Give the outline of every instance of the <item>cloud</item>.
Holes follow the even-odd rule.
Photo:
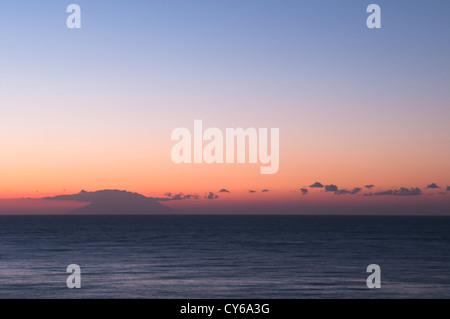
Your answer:
[[[442,188],[437,185],[438,184],[433,183],[429,185],[425,188],[428,189],[437,189]]]
[[[450,191],[450,186],[447,186],[446,190],[449,191]]]
[[[336,192],[338,191],[338,187],[336,185],[330,184],[331,185],[326,185],[325,187],[325,191],[328,192]]]
[[[254,190],[249,190],[249,193],[256,193],[256,191]]]
[[[302,195],[307,195],[308,193],[308,189],[304,188],[301,188],[300,190],[302,193]]]
[[[230,193],[230,191],[226,189],[222,189],[218,192],[221,193]]]
[[[269,192],[269,190],[267,189],[263,189],[262,192]]]
[[[337,195],[348,194],[353,195],[358,193],[363,189],[359,188],[355,188],[352,190],[343,189],[335,191],[336,196]]]
[[[374,195],[381,196],[389,195],[398,196],[411,196],[422,195],[422,193],[421,189],[417,188],[410,188],[410,189],[403,187],[399,188],[401,189],[397,189],[385,191],[374,193]]]
[[[209,195],[208,193],[204,195],[204,198],[207,199],[216,199],[220,197],[212,192],[209,192]]]
[[[187,194],[189,195],[185,195],[183,199],[198,199],[199,197],[199,195],[193,194]]]
[[[198,199],[199,197],[199,195],[195,194],[186,194],[186,195],[182,193],[174,194],[170,192],[168,192],[164,194],[166,196],[170,198],[162,199],[161,200],[171,201],[169,200],[176,200],[193,199]]]
[[[308,187],[313,188],[322,188],[324,187],[323,184],[319,183],[320,182],[316,182]]]
[[[372,184],[368,184],[370,185],[366,185],[363,187],[370,189],[374,187],[374,185]]]

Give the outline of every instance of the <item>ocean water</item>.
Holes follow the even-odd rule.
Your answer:
[[[0,216],[0,298],[296,298],[450,298],[450,217],[347,216]],[[68,264],[78,264],[81,268],[81,289],[68,289],[66,284]],[[366,285],[368,264],[378,264],[381,268],[381,289],[369,289]]]

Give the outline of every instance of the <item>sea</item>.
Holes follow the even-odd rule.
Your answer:
[[[204,215],[128,216],[0,216],[0,298],[66,299],[77,298],[148,298],[152,299],[193,298],[275,299],[382,298],[450,298],[450,217],[426,216],[350,216]],[[367,267],[374,264],[380,267],[380,288],[369,288]],[[80,266],[80,288],[67,288],[67,278],[73,274],[66,268],[73,264]]]

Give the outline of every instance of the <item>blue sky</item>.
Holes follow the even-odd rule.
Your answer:
[[[231,94],[245,94],[242,90],[288,95],[296,88],[309,90],[325,85],[329,91],[348,84],[366,93],[370,87],[388,90],[394,83],[397,90],[408,90],[422,86],[422,79],[417,79],[417,74],[427,77],[438,91],[449,78],[449,65],[450,41],[448,41],[450,26],[448,15],[450,8],[449,1],[378,1],[382,9],[382,30],[369,30],[365,25],[365,6],[373,1],[238,1],[77,1],[82,9],[82,30],[68,30],[65,25],[67,1],[3,1],[0,5],[0,33],[2,41],[2,73],[14,79],[24,73],[31,75],[48,73],[48,80],[82,87],[86,85],[127,87],[127,79],[133,79],[133,85],[153,85],[168,92],[174,88],[181,93],[188,91],[227,91]],[[111,74],[122,76],[112,79]]]

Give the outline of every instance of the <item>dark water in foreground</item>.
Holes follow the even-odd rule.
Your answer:
[[[0,298],[450,298],[450,217],[300,216],[0,216]],[[79,264],[82,272],[82,289],[67,289],[66,284],[66,267],[70,264]],[[366,266],[377,263],[381,268],[381,289],[368,289],[366,285]]]

